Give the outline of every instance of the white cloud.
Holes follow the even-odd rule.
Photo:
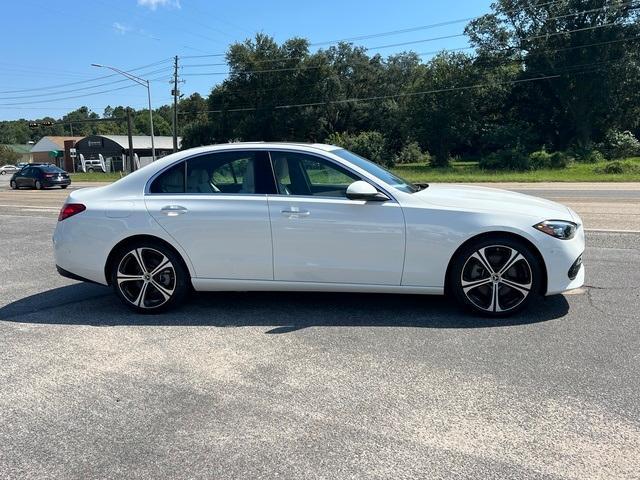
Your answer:
[[[150,8],[151,10],[155,10],[159,7],[167,7],[180,9],[181,7],[180,0],[137,0],[137,5]]]
[[[120,23],[121,22],[114,22],[112,25],[115,31],[119,34],[124,35],[132,30],[132,28]]]

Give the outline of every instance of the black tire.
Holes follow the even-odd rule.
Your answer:
[[[3,171],[0,171],[0,175],[6,175],[6,173],[3,169]]]
[[[61,185],[61,189],[66,189],[67,187],[67,185]]]
[[[115,293],[125,305],[137,313],[148,314],[155,314],[167,311],[180,305],[185,299],[190,289],[190,278],[189,273],[182,259],[171,249],[159,242],[147,241],[133,242],[120,249],[112,258],[110,281]],[[159,271],[151,276],[152,272],[159,268]],[[145,268],[140,267],[140,258]]]
[[[10,188],[14,190],[16,190],[18,188],[16,182],[13,180],[11,180],[10,183]]]
[[[34,185],[35,187],[35,189],[40,190],[43,188],[41,182],[38,180],[36,180]]]
[[[93,173],[94,169],[93,171],[93,168],[88,168],[87,171],[87,173]]]
[[[539,298],[542,282],[543,269],[540,261],[527,244],[514,238],[496,235],[466,246],[457,253],[451,266],[448,286],[460,305],[480,315],[491,317],[505,317],[513,315],[525,308],[532,302]],[[511,267],[507,266],[511,260]]]

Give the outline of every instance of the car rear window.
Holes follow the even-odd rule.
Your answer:
[[[55,166],[42,166],[38,168],[47,173],[66,173],[65,171]]]

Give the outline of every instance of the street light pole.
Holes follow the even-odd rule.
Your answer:
[[[106,68],[111,70],[122,75],[138,84],[143,86],[147,88],[148,96],[148,102],[151,134],[152,156],[153,161],[156,161],[155,144],[154,131],[153,116],[151,99],[150,86],[150,81],[136,76],[129,73],[121,70],[112,66],[105,65],[92,63],[91,65],[95,67],[102,68]],[[133,156],[133,151],[129,153]]]

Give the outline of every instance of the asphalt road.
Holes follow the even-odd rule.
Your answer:
[[[195,295],[183,309],[160,316],[135,316],[123,308],[107,288],[68,281],[55,274],[50,239],[56,212],[18,207],[0,215],[0,478],[256,479],[451,478],[639,479],[640,473],[640,234],[589,233],[585,261],[588,287],[577,294],[547,298],[536,309],[514,320],[490,321],[465,315],[443,298],[417,296],[241,293]]]

